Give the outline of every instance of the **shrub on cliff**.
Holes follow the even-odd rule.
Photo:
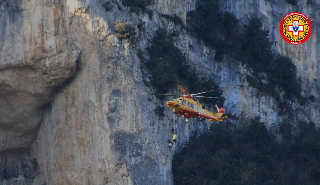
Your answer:
[[[123,23],[118,20],[115,24],[115,29],[117,38],[121,40],[123,39],[127,39],[129,41],[127,42],[132,42],[134,39],[134,37],[136,33],[134,28],[131,24],[130,22]]]
[[[3,8],[5,12],[6,11],[11,14],[17,13],[21,13],[23,11],[21,7],[21,0],[14,0],[16,1],[10,0],[0,0],[0,9]]]
[[[296,4],[297,6],[297,0],[286,0],[286,2],[295,6]]]
[[[113,6],[111,2],[112,1],[101,0],[103,1],[100,1],[102,7],[107,11],[111,11],[113,7]]]
[[[265,71],[268,75],[268,80],[271,86],[276,86],[281,88],[284,92],[285,99],[291,100],[295,97],[299,99],[303,98],[302,97],[300,93],[301,93],[301,88],[300,79],[297,79],[296,74],[297,73],[296,66],[293,64],[291,59],[287,57],[281,55],[277,55],[275,59],[273,61],[271,67],[270,66],[271,71]]]
[[[269,40],[269,32],[262,29],[262,24],[260,20],[256,18],[251,18],[248,25],[245,28],[245,30],[243,36],[243,43],[242,45],[244,56],[241,61],[242,61],[246,64],[253,69],[253,72],[256,77],[259,73],[267,71],[267,68],[270,67],[270,63],[273,59],[273,54],[271,50],[272,43]]]
[[[238,22],[239,22],[233,14],[226,12],[221,12],[219,9],[219,0],[205,0],[203,1],[198,1],[198,7],[195,11],[190,11],[187,16],[187,26],[190,33],[197,38],[201,40],[208,46],[212,47],[216,49],[215,61],[222,61],[225,54],[230,54],[238,50],[238,45],[235,41],[239,40],[239,27]]]
[[[163,119],[164,115],[165,117],[164,112],[164,107],[157,106],[154,110],[155,114],[161,119]]]
[[[165,93],[169,90],[175,87],[179,80],[183,81],[188,78],[189,68],[185,57],[182,53],[178,48],[174,46],[174,41],[172,37],[168,35],[166,29],[160,28],[162,29],[157,30],[154,38],[152,39],[151,46],[147,49],[150,59],[146,64],[147,68],[148,68],[152,75],[152,84],[155,89],[157,93]]]
[[[153,0],[122,0],[123,5],[126,6],[130,7],[131,11],[134,12],[140,12],[138,11],[146,12],[146,6],[148,6],[152,4]]]
[[[187,27],[189,32],[194,36],[216,50],[215,61],[222,61],[225,54],[229,55],[242,62],[244,66],[252,70],[252,76],[247,76],[247,79],[250,85],[258,89],[260,92],[269,94],[278,101],[281,114],[287,112],[291,112],[289,106],[282,106],[289,104],[290,101],[298,100],[299,104],[303,105],[308,99],[301,96],[301,85],[300,81],[296,76],[297,69],[290,58],[279,55],[272,52],[272,44],[270,41],[268,32],[262,28],[262,24],[260,20],[256,18],[251,18],[248,24],[244,27],[240,27],[239,22],[233,14],[226,12],[221,12],[219,8],[219,0],[204,0],[197,3],[198,6],[196,10],[189,12],[187,16]],[[284,92],[284,96],[280,96],[281,92]]]
[[[262,28],[262,23],[257,18],[252,18],[249,23],[245,30],[244,34],[243,51],[245,57],[242,60],[243,64],[247,65],[247,67],[252,69],[253,75],[257,81],[257,82],[261,84],[261,81],[266,80],[266,83],[258,88],[261,91],[267,92],[272,96],[278,101],[280,101],[279,94],[276,90],[277,89],[284,92],[283,100],[288,100],[293,101],[296,97],[300,102],[303,98],[300,93],[301,93],[301,85],[300,81],[296,76],[297,70],[291,59],[285,56],[279,55],[274,54],[271,49],[272,44],[269,40],[268,35],[268,31],[264,31]]]
[[[275,139],[274,134],[267,130],[265,125],[254,118],[249,123],[243,121],[237,126],[227,123],[221,123],[212,125],[209,132],[197,137],[195,136],[191,138],[187,146],[175,155],[172,163],[174,184],[185,185],[189,184],[198,185],[210,185],[214,184],[219,185],[231,184],[244,185],[252,185],[256,184],[263,185],[273,185],[277,184],[288,185],[298,185],[302,184],[317,185],[320,180],[320,130],[316,128],[313,123],[300,122],[294,132],[288,120],[280,125],[280,129],[279,133],[283,139],[281,142]]]
[[[171,21],[176,25],[178,25],[182,27],[182,28],[186,28],[185,27],[182,20],[179,16],[175,15],[174,16],[165,14],[160,14],[160,16],[165,18]]]
[[[213,106],[218,103],[221,107],[224,101],[224,98],[222,98],[223,91],[218,89],[218,87],[213,80],[208,80],[202,79],[198,76],[196,71],[189,65],[186,58],[180,50],[180,49],[175,46],[173,36],[167,33],[166,29],[160,28],[162,29],[157,30],[155,35],[151,42],[151,46],[147,50],[149,56],[149,60],[144,63],[151,75],[151,83],[156,92],[156,93],[163,94],[168,92],[169,90],[177,88],[178,83],[185,86],[190,93],[200,92],[213,89],[217,89],[217,91],[211,92],[208,96],[222,97],[220,99],[203,99],[202,102],[206,103]],[[141,61],[144,61],[143,53],[141,51],[137,53]],[[163,99],[165,96],[160,96],[157,98]]]

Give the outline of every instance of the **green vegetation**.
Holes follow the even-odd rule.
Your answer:
[[[262,29],[262,24],[258,18],[251,18],[247,26],[241,27],[239,22],[233,14],[219,11],[219,0],[204,0],[198,3],[198,7],[195,11],[191,11],[187,16],[187,26],[190,33],[198,39],[203,41],[206,45],[215,49],[216,53],[215,58],[218,62],[223,60],[225,54],[226,54],[242,62],[243,65],[252,72],[252,75],[247,76],[247,80],[251,86],[255,87],[262,93],[268,94],[275,98],[279,103],[279,107],[284,108],[284,112],[290,112],[288,104],[297,99],[300,105],[303,105],[308,99],[301,96],[301,86],[300,81],[296,76],[296,67],[290,58],[273,53],[271,49],[272,45],[268,36],[269,35],[268,31]],[[279,95],[284,92],[283,96]]]
[[[192,137],[187,146],[174,156],[173,165],[174,184],[181,185],[263,185],[273,185],[277,184],[286,185],[299,185],[303,184],[316,185],[320,182],[320,130],[316,128],[314,124],[301,122],[294,129],[288,121],[281,123],[278,133],[283,139],[280,141],[275,140],[274,134],[267,131],[265,125],[257,120],[252,120],[248,123],[243,123],[237,127],[229,123],[223,123],[215,124],[211,127],[210,132],[204,134],[199,137]]]
[[[160,16],[165,18],[169,20],[175,24],[181,26],[182,28],[186,28],[185,27],[182,20],[179,16],[175,15],[173,16],[165,14],[160,14]]]
[[[224,54],[231,54],[239,51],[241,43],[238,41],[240,40],[238,20],[236,18],[233,14],[226,12],[219,12],[219,0],[204,0],[202,1],[198,1],[198,6],[197,10],[189,12],[187,16],[187,26],[190,33],[197,38],[201,40],[208,46],[215,48],[217,53],[215,57],[216,61],[222,61]]]
[[[167,33],[166,29],[162,28],[158,30],[157,29],[155,37],[151,40],[151,46],[147,50],[150,59],[143,64],[152,76],[151,80],[151,84],[157,94],[162,94],[166,93],[170,90],[176,89],[178,84],[185,86],[187,90],[194,93],[214,89],[218,89],[218,86],[211,80],[200,79],[194,69],[187,63],[187,59],[179,49],[174,45],[174,41],[172,36]],[[222,106],[224,99],[222,98],[220,99],[205,99],[201,102],[204,102],[214,106],[215,102]],[[207,95],[222,97],[222,90],[218,90]],[[143,54],[141,51],[137,53],[142,63],[144,60]],[[158,99],[163,99],[165,96],[159,96]]]
[[[22,11],[21,4],[21,0],[14,0],[16,1],[10,0],[0,0],[0,8],[3,8],[3,10],[9,12],[11,14],[17,13],[21,13]]]
[[[266,93],[272,96],[279,102],[284,102],[288,103],[297,99],[302,106],[305,98],[301,96],[301,85],[300,81],[296,76],[296,66],[292,62],[290,58],[280,55],[275,55],[271,50],[271,44],[269,40],[267,31],[262,30],[262,24],[257,18],[252,18],[249,23],[245,30],[243,38],[244,38],[242,49],[242,63],[252,70],[252,74],[251,79],[247,81],[254,87],[258,89],[261,92]],[[280,93],[284,91],[284,95],[281,98]]]
[[[164,112],[164,107],[157,106],[154,110],[155,114],[161,119],[163,119],[164,115],[165,117]]]
[[[286,2],[295,6],[296,4],[297,6],[297,0],[286,0]]]
[[[309,5],[315,5],[316,1],[315,3],[316,0],[307,0],[306,4]]]
[[[153,77],[152,81],[152,85],[156,88],[156,93],[166,93],[170,89],[175,88],[179,80],[183,80],[188,78],[189,74],[189,67],[185,57],[182,53],[178,48],[174,46],[174,41],[172,37],[168,35],[165,29],[162,28],[157,31],[155,36],[152,40],[151,47],[148,48],[147,51],[151,59],[146,63],[147,68],[149,69]]]
[[[140,33],[141,32],[145,33],[145,22],[141,21],[143,22],[140,22],[137,26],[137,27]]]
[[[111,11],[113,7],[112,3],[110,1],[106,1],[104,0],[102,1],[101,2],[101,6],[107,11]]]
[[[315,97],[312,95],[308,97],[310,101],[311,100],[313,102],[315,102]]]
[[[132,26],[130,22],[123,23],[118,20],[115,24],[115,29],[117,38],[121,40],[123,39],[127,39],[129,43],[133,42],[135,34],[136,34],[135,30]]]
[[[136,54],[140,61],[143,63],[145,62],[144,55],[143,51],[140,49],[139,48]]]
[[[153,15],[153,11],[152,10],[148,10],[147,13],[150,20],[152,19]]]
[[[137,13],[141,11],[144,13],[145,13],[147,9],[146,10],[146,6],[148,6],[152,4],[153,2],[153,0],[122,0],[123,5],[126,6],[130,7],[130,9],[132,12],[136,12]]]

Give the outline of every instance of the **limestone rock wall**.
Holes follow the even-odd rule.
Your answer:
[[[177,31],[181,33],[176,41],[176,46],[180,48],[201,76],[214,79],[224,90],[226,111],[232,114],[249,118],[257,116],[271,128],[282,118],[277,115],[277,105],[273,98],[260,95],[256,89],[251,88],[245,80],[246,70],[236,61],[226,56],[221,64],[214,61],[215,50],[205,47],[202,43],[191,37],[179,27],[158,14],[179,15],[184,21],[188,11],[195,9],[196,0],[178,1],[158,0],[149,8],[153,13],[152,19],[146,14],[131,13],[128,7],[123,7],[120,0],[111,0],[112,10],[107,12],[101,5],[103,0],[28,0],[16,1],[0,0],[1,10],[0,15],[0,114],[0,156],[0,165],[4,167],[5,171],[0,172],[0,183],[5,184],[102,184],[147,184],[173,184],[171,164],[174,152],[182,148],[195,131],[199,133],[206,131],[211,125],[207,122],[199,122],[192,120],[186,125],[181,118],[175,118],[166,108],[164,118],[160,119],[154,112],[155,107],[163,105],[155,97],[147,95],[152,89],[144,84],[139,60],[136,54],[137,50],[146,48],[158,28],[165,27],[170,32]],[[318,39],[317,2],[314,6],[306,5],[300,2],[298,7],[293,7],[284,1],[236,1],[230,0],[222,2],[221,8],[236,14],[243,24],[252,16],[257,16],[263,20],[265,28],[271,30],[270,37],[275,42],[274,49],[280,53],[286,54],[294,60],[303,81],[305,95],[314,95],[317,101],[304,107],[296,105],[301,117],[319,124],[319,81]],[[299,10],[312,18],[313,34],[309,41],[301,46],[291,46],[282,41],[278,31],[278,22],[283,16],[283,8],[289,12]],[[119,40],[115,36],[114,25],[117,20],[123,22],[130,21],[135,26],[144,21],[144,31],[140,31],[136,28],[138,42],[135,46]],[[167,140],[171,139],[174,128],[178,134],[178,141],[172,149],[167,148]]]
[[[297,5],[288,4],[285,0],[278,1],[268,0],[261,0],[257,1],[253,0],[242,0],[238,1],[228,0],[226,1],[221,1],[221,9],[227,11],[234,13],[239,20],[244,24],[247,22],[250,17],[258,17],[262,22],[265,29],[269,30],[270,38],[274,43],[274,50],[279,53],[287,56],[291,58],[296,66],[298,73],[297,75],[301,78],[303,90],[302,94],[308,97],[312,95],[316,97],[316,102],[311,102],[303,107],[300,107],[296,104],[292,106],[297,108],[297,112],[299,115],[297,119],[308,120],[318,124],[320,123],[320,103],[319,99],[320,89],[320,85],[319,81],[320,75],[320,44],[319,40],[320,32],[319,23],[320,9],[320,1],[301,0],[297,1]],[[282,18],[290,12],[302,12],[310,18],[312,25],[312,34],[308,41],[300,45],[293,46],[284,41],[279,33],[279,25]]]
[[[0,100],[1,104],[0,109],[0,134],[0,152],[12,149],[21,148],[28,148],[31,144],[34,134],[28,134],[34,132],[39,124],[39,118],[37,115],[41,106],[51,101],[53,92],[64,83],[64,81],[72,76],[75,70],[79,51],[64,35],[63,27],[54,26],[54,24],[63,24],[58,21],[63,15],[57,13],[55,9],[46,9],[35,1],[22,2],[16,1],[3,1],[0,14],[1,18],[0,63],[0,91],[1,95]],[[53,26],[48,25],[49,21]]]
[[[48,6],[44,6],[44,2],[32,1],[17,1],[1,0],[0,5],[0,66],[0,161],[2,169],[1,173],[4,180],[9,180],[13,178],[25,177],[27,179],[36,174],[26,175],[25,171],[16,169],[16,165],[21,166],[30,166],[31,162],[30,156],[27,151],[26,157],[18,157],[19,160],[12,160],[13,156],[19,155],[29,149],[37,134],[40,126],[41,118],[41,107],[51,101],[56,91],[74,74],[76,67],[76,62],[80,52],[74,44],[66,37],[62,19],[65,16],[59,12],[59,7]],[[16,161],[21,161],[20,165],[18,165]]]
[[[67,32],[66,36],[81,52],[78,60],[77,71],[69,82],[55,97],[51,104],[47,105],[39,116],[42,121],[37,137],[31,148],[31,157],[39,163],[38,174],[33,180],[33,184],[122,184],[172,184],[171,164],[173,152],[177,147],[181,147],[188,139],[194,130],[204,131],[209,128],[207,123],[191,124],[184,124],[182,119],[173,120],[171,113],[167,109],[165,118],[161,120],[155,115],[154,110],[160,103],[153,97],[146,94],[152,90],[144,86],[140,68],[140,62],[136,56],[136,52],[126,41],[120,42],[114,35],[114,24],[118,19],[122,21],[131,21],[136,26],[140,20],[140,16],[126,14],[118,10],[115,4],[112,12],[106,12],[97,1],[83,1],[69,0],[62,2],[59,6],[63,7],[62,11],[65,16],[64,20]],[[151,40],[160,19],[156,14],[153,21],[149,20],[147,15],[143,15],[143,19],[150,23],[146,33]],[[171,139],[174,121],[178,132],[179,141],[174,148],[169,150],[167,140]],[[148,40],[141,34],[142,43]],[[130,11],[123,7],[124,11]]]

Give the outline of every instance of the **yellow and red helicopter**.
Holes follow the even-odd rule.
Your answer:
[[[220,108],[216,105],[217,110],[216,114],[211,112],[207,110],[200,104],[198,100],[194,99],[197,98],[209,98],[213,99],[215,98],[219,98],[221,97],[216,97],[198,96],[198,95],[214,91],[216,90],[211,90],[199,93],[193,94],[187,93],[187,91],[180,85],[178,85],[178,87],[183,94],[184,95],[166,94],[149,94],[151,95],[155,95],[174,96],[178,96],[180,97],[170,101],[169,100],[166,104],[172,111],[174,113],[178,115],[180,115],[184,118],[186,123],[188,122],[190,118],[200,118],[209,119],[210,122],[221,121],[228,118],[228,116],[222,116],[224,112],[224,108]]]

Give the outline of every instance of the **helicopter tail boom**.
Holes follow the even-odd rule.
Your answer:
[[[220,121],[219,122],[223,121],[223,120],[228,118],[228,116],[224,116],[224,117],[212,119],[209,119],[210,122]]]

